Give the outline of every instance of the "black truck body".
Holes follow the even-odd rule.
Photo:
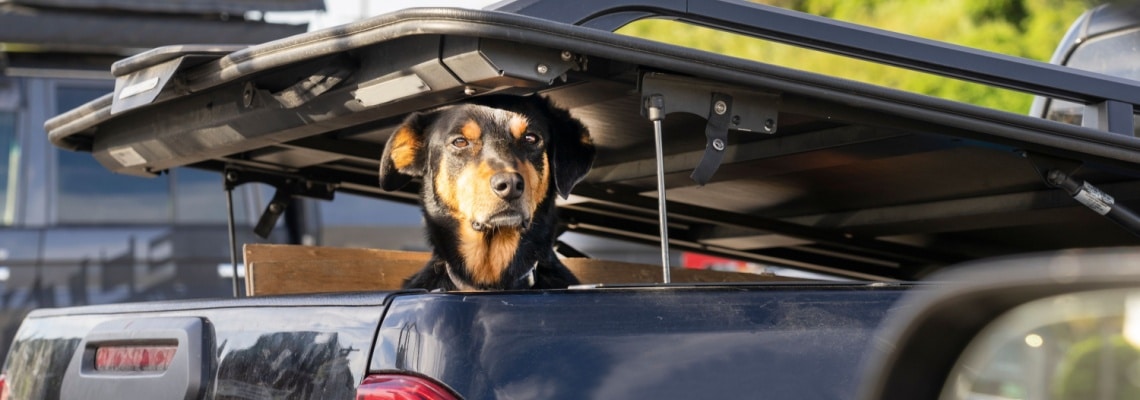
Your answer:
[[[403,291],[145,303],[36,310],[26,318],[4,366],[12,398],[103,397],[236,398],[351,398],[375,376],[399,375],[427,379],[459,398],[852,398],[874,331],[912,281],[957,262],[1033,251],[1135,244],[1140,222],[1129,209],[1139,198],[1140,142],[1132,133],[1140,83],[901,35],[740,1],[719,0],[665,3],[521,1],[502,4],[497,11],[417,8],[243,49],[182,46],[160,48],[115,64],[116,91],[47,122],[48,136],[60,147],[91,153],[103,166],[119,173],[148,176],[183,165],[220,172],[219,190],[252,181],[275,185],[281,198],[304,196],[331,199],[339,192],[415,202],[416,186],[388,194],[377,187],[378,158],[391,131],[407,113],[492,93],[548,96],[589,127],[599,151],[594,169],[558,209],[568,231],[646,243],[660,239],[656,172],[664,184],[670,248],[839,275],[851,283],[589,285],[563,290],[488,293]],[[1076,126],[618,35],[609,31],[631,20],[656,15],[822,50],[1085,104],[1086,126]],[[171,342],[194,356],[162,373],[104,373],[87,366],[101,346]],[[647,106],[664,108],[660,132],[648,118]],[[727,130],[709,123],[727,107]],[[280,210],[268,207],[261,226],[270,227]],[[654,151],[655,134],[664,140],[663,156]]]
[[[371,293],[123,305],[35,311],[26,321],[9,358],[8,379],[13,398],[42,399],[59,398],[71,378],[64,374],[87,335],[99,324],[111,321],[145,322],[175,318],[206,320],[212,343],[199,386],[189,389],[173,374],[153,379],[160,392],[139,392],[141,386],[96,375],[76,384],[93,398],[110,398],[128,393],[143,398],[181,398],[188,390],[194,395],[184,398],[251,399],[267,398],[350,399],[365,375],[389,372],[431,377],[465,398],[655,398],[714,397],[749,392],[777,397],[844,398],[856,389],[860,361],[873,332],[903,290],[898,287],[869,287],[865,285],[786,286],[782,287],[727,287],[662,290],[649,288],[570,291],[559,293]]]

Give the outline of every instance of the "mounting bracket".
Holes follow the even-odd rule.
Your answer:
[[[257,235],[266,239],[281,215],[287,209],[290,199],[294,196],[300,196],[326,200],[333,200],[336,186],[332,183],[320,182],[303,176],[230,165],[224,169],[225,187],[227,192],[242,184],[253,182],[264,183],[275,187],[275,194],[264,210],[254,230]]]
[[[706,118],[707,122],[705,131],[706,141],[705,153],[689,177],[702,186],[708,182],[719,167],[728,148],[728,130],[735,130],[771,134],[776,132],[780,99],[780,94],[743,89],[715,82],[654,72],[642,73],[639,86],[644,105],[652,100],[661,102],[661,118],[670,113],[685,112]],[[648,117],[649,107],[644,107],[641,112]]]

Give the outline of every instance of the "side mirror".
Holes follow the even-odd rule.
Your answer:
[[[1086,250],[1071,250],[973,263],[930,278],[935,283],[915,289],[899,303],[874,341],[859,397],[866,400],[979,399],[1108,399],[1140,398],[1140,248],[1110,248]]]

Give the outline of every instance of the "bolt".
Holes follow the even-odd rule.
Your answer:
[[[1066,175],[1062,172],[1058,170],[1052,170],[1048,172],[1047,177],[1048,182],[1056,186],[1060,186],[1066,180]]]
[[[277,202],[274,202],[269,204],[269,211],[275,213],[280,213],[283,209],[283,205]]]
[[[464,94],[470,96],[475,94],[476,92],[476,90],[474,88],[470,87],[465,87],[464,92]]]
[[[570,61],[574,58],[573,54],[569,51],[562,51],[561,54],[561,60],[566,61]]]
[[[536,68],[536,70],[538,73],[543,75],[548,73],[549,72],[549,68],[547,65],[543,64],[538,64]]]
[[[771,132],[773,131],[775,126],[775,121],[770,118],[765,120],[764,125],[764,130],[767,132]]]
[[[252,106],[253,99],[254,95],[254,91],[252,83],[246,83],[243,89],[242,98],[243,103],[244,107],[248,108]]]
[[[718,115],[722,115],[726,113],[727,111],[727,104],[723,101],[717,101],[714,105],[714,112]]]
[[[741,118],[739,115],[734,115],[731,119],[731,123],[734,125],[738,125],[740,124]]]
[[[718,138],[719,139],[714,139],[712,143],[713,148],[718,151],[723,151],[725,148],[725,144],[723,140]]]
[[[239,178],[239,176],[237,172],[236,172],[231,171],[226,173],[225,178],[228,182],[236,182]]]

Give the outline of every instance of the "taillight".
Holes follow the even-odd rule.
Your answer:
[[[458,400],[458,397],[438,384],[428,379],[412,376],[383,374],[385,375],[368,375],[356,391],[356,400]]]
[[[124,345],[100,346],[95,351],[94,369],[98,371],[117,372],[161,372],[167,370],[173,359],[176,352],[177,346],[173,344],[169,345]]]
[[[6,374],[0,374],[0,400],[9,400],[9,390],[8,386],[6,382]]]

